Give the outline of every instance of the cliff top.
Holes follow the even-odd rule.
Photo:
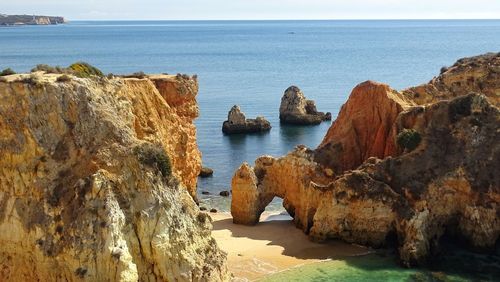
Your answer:
[[[68,22],[63,18],[65,17],[55,16],[29,15],[12,15],[0,14],[0,25],[49,25],[62,24]]]

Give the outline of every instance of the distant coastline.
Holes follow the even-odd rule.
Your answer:
[[[28,15],[10,15],[0,14],[0,26],[11,26],[34,25],[54,25],[67,23],[64,17],[54,16]]]

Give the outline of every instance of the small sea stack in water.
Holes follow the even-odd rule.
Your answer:
[[[213,169],[206,167],[202,167],[199,174],[199,177],[203,178],[210,177],[212,176],[214,172]]]
[[[265,132],[270,130],[271,126],[270,122],[263,117],[258,117],[255,119],[246,119],[245,114],[241,111],[240,106],[234,105],[228,113],[228,118],[223,124],[222,129],[223,133],[228,134],[250,133]]]
[[[331,120],[331,113],[318,112],[314,100],[307,100],[302,91],[296,86],[290,86],[285,92],[281,100],[280,111],[280,122],[284,124],[307,125],[314,125],[319,124],[323,121]]]

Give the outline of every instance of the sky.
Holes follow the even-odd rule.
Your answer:
[[[27,0],[0,0],[0,13],[9,14],[33,14],[63,16],[70,20],[207,20],[220,20],[243,19],[253,20],[266,19],[500,19],[500,0],[174,0]]]

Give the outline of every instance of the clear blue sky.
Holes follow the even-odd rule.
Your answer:
[[[150,19],[181,20],[196,19],[200,20],[213,19],[435,19],[500,18],[500,0],[174,0],[9,0],[0,0],[0,13],[11,14],[30,14],[61,15],[71,20],[86,19]]]

